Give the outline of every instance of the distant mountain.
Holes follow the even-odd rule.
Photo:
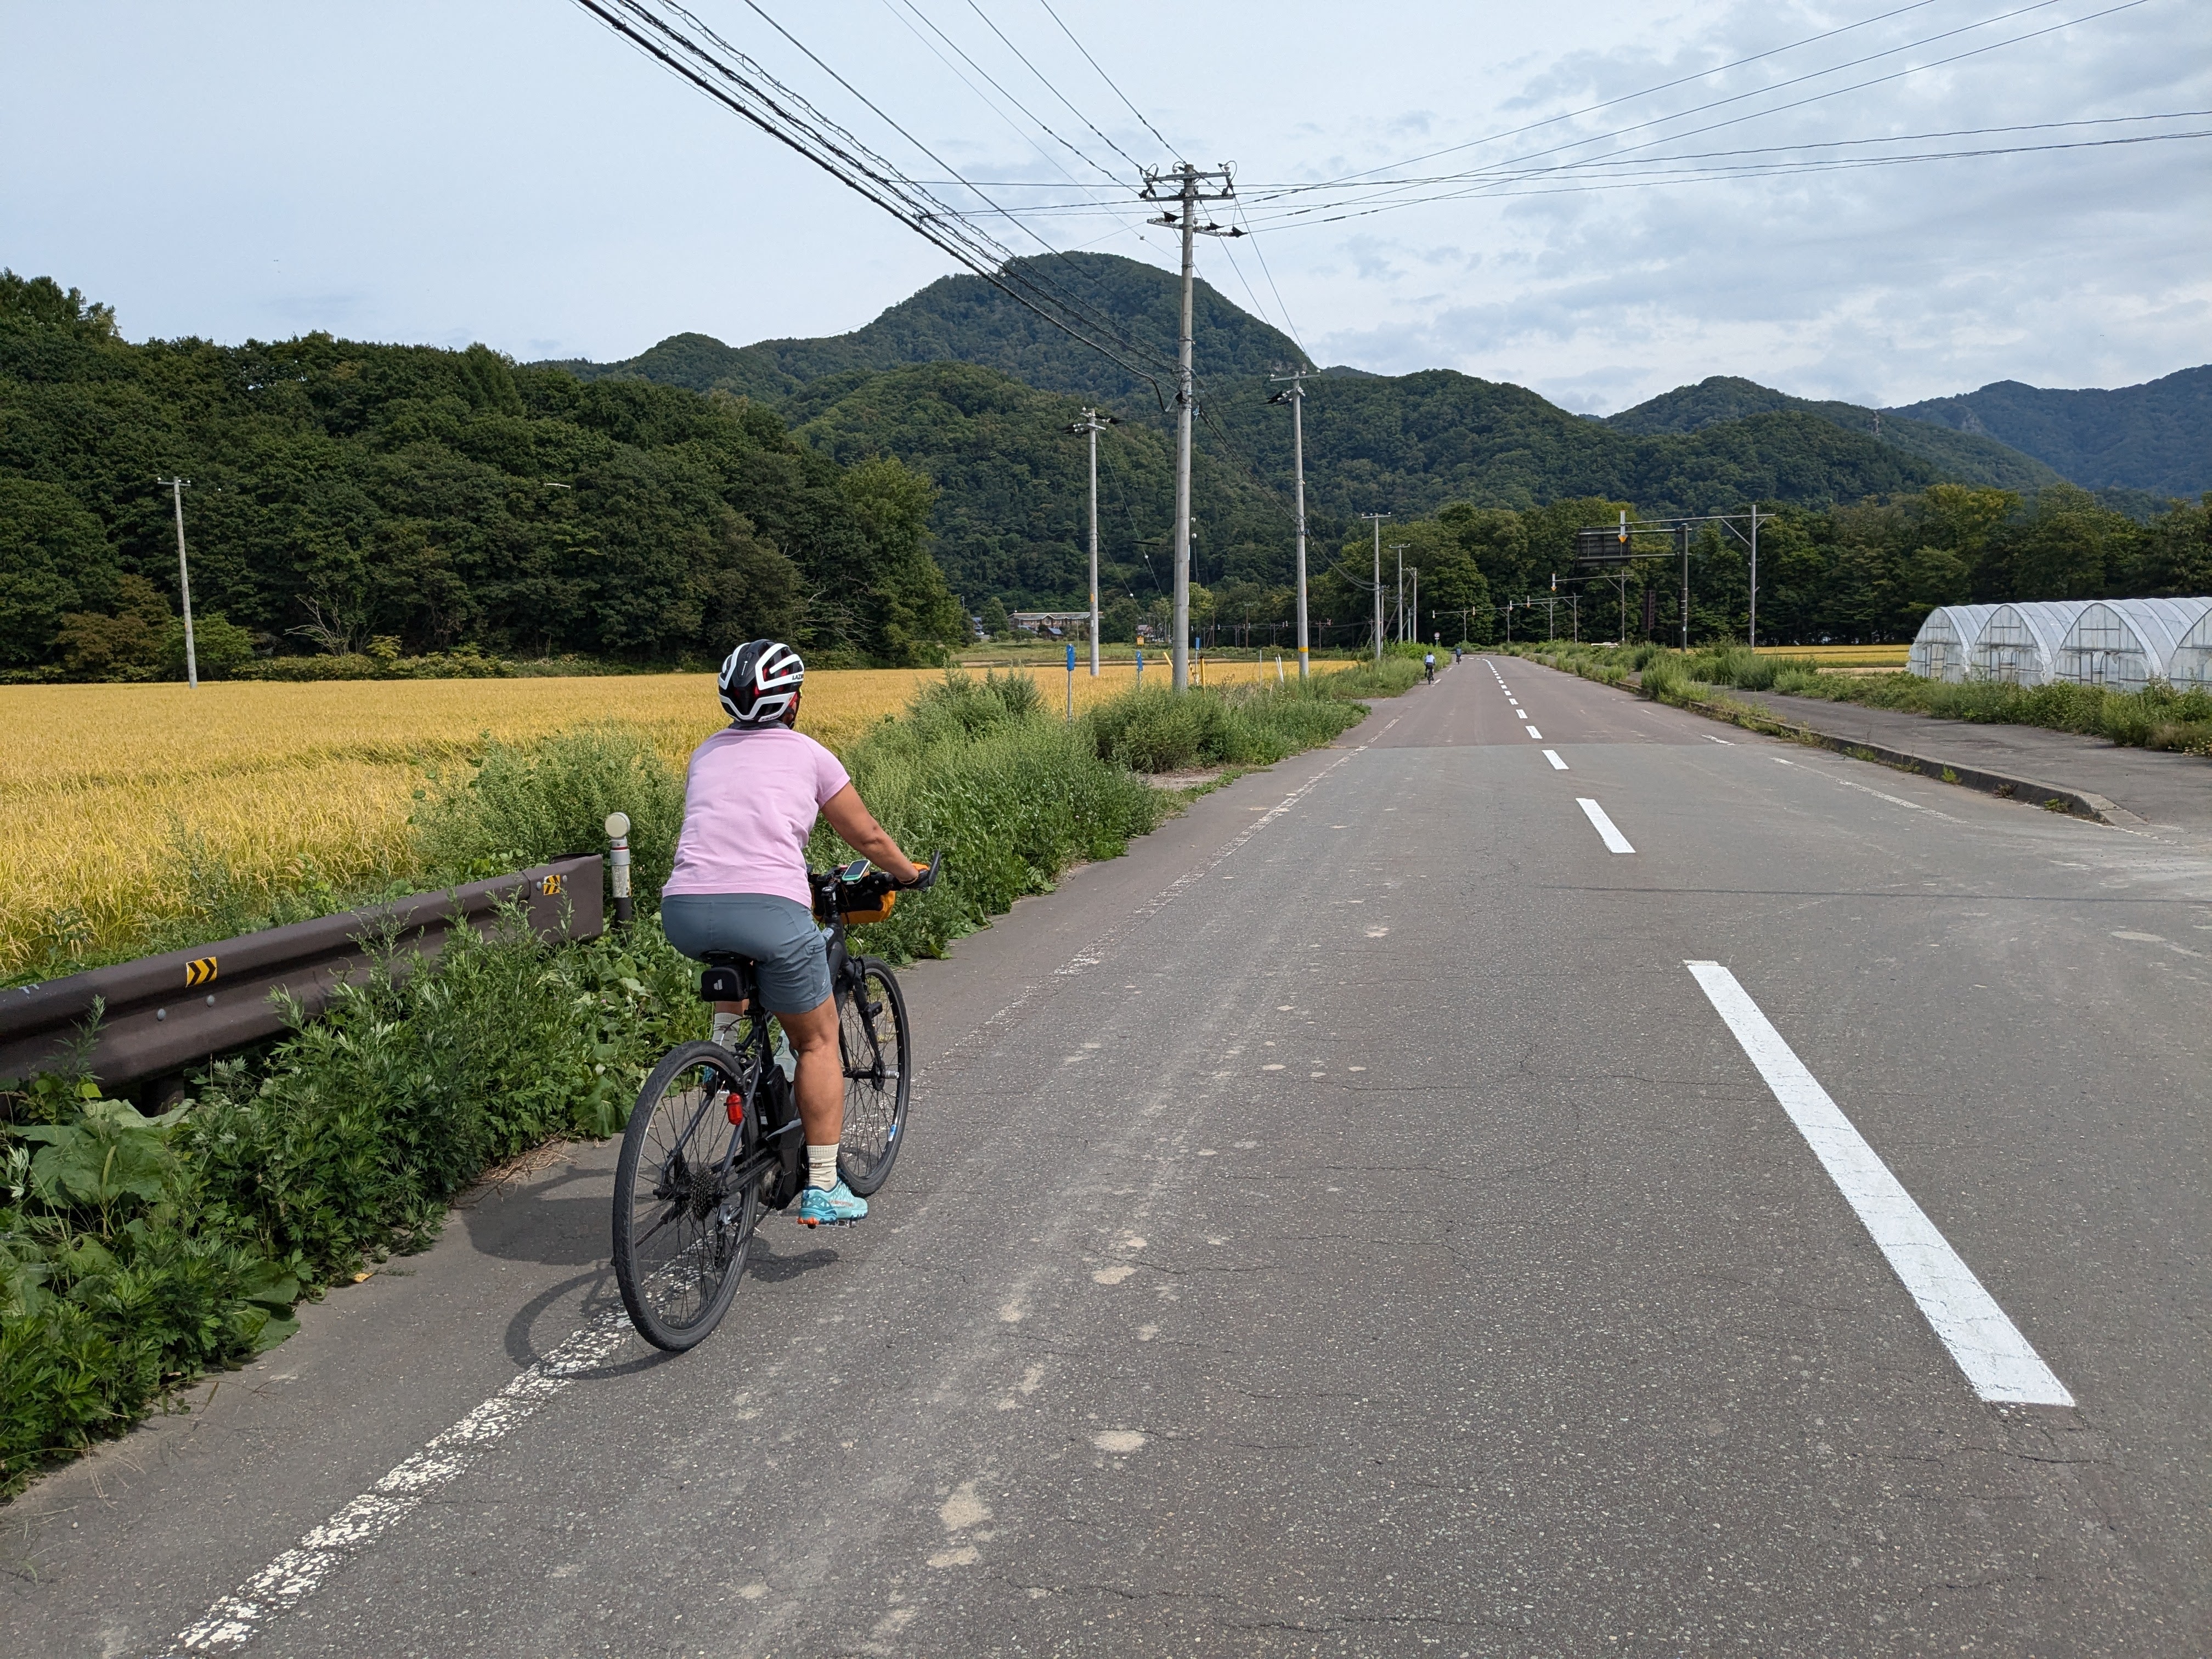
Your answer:
[[[769,340],[736,349],[702,334],[675,335],[634,359],[615,363],[558,362],[581,379],[627,376],[749,396],[776,404],[823,377],[935,362],[961,362],[994,368],[1038,388],[1134,410],[1161,406],[1152,386],[1015,301],[981,276],[960,276],[939,279],[852,333],[823,338]],[[1136,359],[1159,376],[1165,396],[1170,398],[1180,305],[1179,278],[1151,264],[1091,252],[1013,261],[1028,281],[1053,286],[1136,346]],[[1199,282],[1194,289],[1194,365],[1199,378],[1260,377],[1304,361],[1296,343]]]
[[[1784,410],[1812,415],[1849,431],[1864,433],[1933,465],[1947,479],[2029,493],[2066,480],[2068,474],[1973,428],[1956,428],[1953,423],[1910,418],[1898,411],[1882,410],[1877,434],[1877,410],[1841,401],[1802,399],[1735,376],[1712,376],[1695,385],[1682,386],[1606,419],[1606,424],[1638,434],[1696,432],[1718,423]]]
[[[2140,385],[2112,390],[2045,390],[2008,380],[1990,384],[1973,392],[1917,403],[1888,412],[1970,434],[1990,436],[2036,458],[2086,488],[2144,490],[2156,495],[2192,497],[2212,489],[2212,364],[2178,372]]]
[[[1937,468],[1893,447],[1791,409],[1770,410],[1682,433],[1637,434],[1571,414],[1525,388],[1439,369],[1405,375],[1332,380],[1310,388],[1304,412],[1309,500],[1320,508],[1347,515],[1379,507],[1398,513],[1426,513],[1449,501],[1526,508],[1562,498],[1593,496],[1632,501],[1647,513],[1702,513],[1738,507],[1751,498],[1814,506],[1921,488],[1945,475]],[[1291,465],[1291,425],[1279,410],[1267,408],[1257,384],[1214,405],[1217,416],[1267,477],[1286,477]]]
[[[930,526],[948,581],[972,605],[988,594],[1029,603],[1066,599],[1080,586],[1086,563],[1081,445],[1063,430],[1084,402],[1123,419],[1101,446],[1104,580],[1148,598],[1161,574],[1172,497],[1169,413],[1150,382],[1049,325],[979,276],[939,280],[850,334],[732,346],[702,334],[677,335],[624,362],[555,364],[586,380],[641,380],[741,396],[773,408],[810,446],[838,460],[890,453],[930,475],[940,490]],[[1360,511],[1424,515],[1450,501],[1522,509],[1576,498],[1625,501],[1649,514],[1713,513],[1756,500],[1813,507],[1914,491],[1946,478],[2033,492],[2063,481],[2051,466],[1990,436],[1883,412],[1845,404],[1800,399],[1741,379],[1715,377],[1602,421],[1571,414],[1526,388],[1442,370],[1388,377],[1340,366],[1313,375],[1304,404],[1309,512],[1317,544],[1355,530]],[[1295,343],[1200,282],[1194,298],[1200,398],[1193,568],[1200,580],[1279,581],[1287,575],[1292,437],[1287,410],[1269,405],[1269,374],[1301,358]],[[1107,323],[1148,362],[1171,361],[1180,301],[1176,276],[1139,262],[1093,252],[1023,262],[1024,275],[1056,285]]]

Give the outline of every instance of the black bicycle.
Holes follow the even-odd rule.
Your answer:
[[[667,1053],[646,1081],[629,1119],[617,1170],[613,1216],[613,1264],[628,1313],[640,1334],[662,1350],[684,1351],[713,1331],[733,1298],[763,1214],[787,1207],[804,1189],[804,1139],[787,1048],[759,1001],[754,963],[741,956],[709,955],[700,978],[700,995],[709,1001],[742,1003],[747,1011],[726,1042],[688,1042]],[[896,1158],[910,1100],[909,1020],[896,975],[882,960],[848,951],[848,927],[887,917],[901,886],[861,860],[830,872],[809,872],[816,915],[825,926],[845,1083],[845,1119],[837,1165],[848,1188],[865,1198],[882,1188]],[[933,886],[944,865],[941,853],[925,867],[915,890]]]

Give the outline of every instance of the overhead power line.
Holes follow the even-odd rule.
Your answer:
[[[1073,33],[1048,0],[1039,0],[1042,7],[1121,102],[1163,148],[1180,161],[1186,159],[1127,95]]]
[[[1775,93],[1815,80],[2060,3],[2060,0],[2033,0],[2034,3],[1782,82],[1582,138],[1567,141],[1496,164],[1498,167],[1521,167],[1528,162],[1623,137]],[[1677,132],[1608,153],[1614,157],[1780,113],[1957,63],[2148,3],[2149,0],[2122,0],[2119,4],[1940,58],[1685,131]],[[1384,180],[1364,188],[1370,193],[1328,204],[1335,207],[1382,199],[1408,185],[1401,180]],[[1255,204],[1322,187],[1296,187],[1255,196]],[[1495,168],[1471,169],[1461,177],[1478,179]]]
[[[1364,179],[1398,166],[1410,166],[1514,137],[1702,80],[1775,57],[1936,3],[1936,0],[1911,0],[1911,3],[1723,64],[1517,127],[1428,152],[1399,163],[1389,163],[1350,173],[1314,186],[1322,189]]]
[[[1157,348],[1130,338],[1115,319],[1058,285],[1032,261],[1022,260],[964,214],[921,186],[672,0],[576,0],[577,3],[646,56],[875,204],[1053,326],[1093,348],[1164,398],[1158,374],[1141,359],[1164,366]],[[1057,258],[1060,252],[980,191],[974,192],[988,209]],[[947,172],[957,171],[892,122],[892,126]]]
[[[970,8],[1000,40],[1064,106],[1127,162],[1139,174],[1143,167],[1109,137],[1091,122],[997,25],[975,0],[968,0]]]
[[[1061,136],[1018,100],[915,3],[915,0],[883,0],[887,9],[912,31],[913,27],[898,11],[901,5],[988,82],[998,94],[1064,149],[1119,187],[1125,184],[1111,172]],[[951,71],[1026,142],[1035,143],[999,109],[926,37],[914,31]]]
[[[2212,138],[2212,129],[2030,145],[1999,146],[1884,156],[1808,158],[1803,161],[1680,169],[1672,174],[1644,172],[1613,173],[1565,168],[1534,170],[1525,175],[1508,175],[1449,192],[1402,199],[1314,218],[1284,219],[1262,228],[1297,228],[1347,221],[1433,202],[1654,188],[1680,184],[1854,171],[1925,162]],[[1535,189],[1511,188],[1527,183],[1544,185]]]

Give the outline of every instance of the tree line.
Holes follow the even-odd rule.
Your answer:
[[[2212,593],[2212,500],[2174,503],[2144,523],[2103,506],[2087,491],[2063,483],[2027,497],[2012,491],[1939,483],[1915,493],[1814,510],[1786,506],[1762,510],[1759,532],[1759,635],[1762,643],[1799,644],[1909,641],[1932,607],[1949,604]],[[1638,535],[1621,581],[1576,567],[1574,532],[1640,517],[1633,502],[1585,497],[1522,512],[1455,503],[1427,518],[1384,524],[1385,611],[1395,602],[1395,543],[1406,544],[1405,563],[1419,569],[1420,635],[1486,643],[1577,626],[1583,638],[1680,638],[1684,571],[1679,543],[1668,533]],[[1741,534],[1710,523],[1694,526],[1688,547],[1689,638],[1698,642],[1746,638],[1750,605],[1750,552]],[[1313,614],[1364,627],[1371,605],[1372,539],[1347,537],[1313,585]]]
[[[133,677],[173,672],[181,643],[172,499],[155,479],[182,475],[196,620],[204,653],[421,653],[469,648],[532,658],[566,653],[635,664],[714,659],[743,638],[774,633],[836,661],[931,663],[963,635],[963,617],[928,551],[934,489],[923,475],[881,455],[844,465],[793,438],[774,412],[744,400],[626,379],[585,384],[558,369],[520,368],[482,345],[459,351],[340,341],[320,332],[276,344],[122,341],[110,311],[54,283],[0,272],[0,672]]]

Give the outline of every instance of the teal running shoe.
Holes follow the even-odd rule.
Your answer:
[[[811,1227],[823,1225],[848,1225],[865,1219],[869,1211],[866,1200],[853,1194],[842,1177],[829,1189],[809,1186],[801,1195],[798,1218],[802,1224]]]

